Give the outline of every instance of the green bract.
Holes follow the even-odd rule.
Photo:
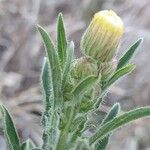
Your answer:
[[[0,110],[3,122],[5,136],[10,150],[105,150],[108,143],[109,138],[113,131],[127,123],[146,116],[150,116],[150,106],[135,109],[120,115],[119,113],[120,109],[120,105],[117,103],[112,106],[108,113],[103,113],[100,111],[103,98],[112,84],[113,84],[123,76],[131,72],[135,67],[130,61],[136,50],[142,40],[140,39],[132,46],[127,51],[115,65],[111,61],[105,62],[100,62],[86,56],[78,59],[74,59],[74,45],[72,41],[70,42],[67,38],[62,14],[59,13],[57,23],[57,45],[54,45],[49,35],[41,26],[36,26],[39,32],[45,45],[46,55],[44,59],[41,75],[41,84],[43,99],[42,123],[43,131],[42,139],[43,139],[42,147],[39,147],[30,140],[21,143],[16,129],[12,120],[12,118],[7,109],[2,105],[0,105]],[[86,132],[94,126],[95,133],[90,133]]]

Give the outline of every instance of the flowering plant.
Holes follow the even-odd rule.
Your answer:
[[[41,84],[44,109],[42,115],[42,121],[43,133],[42,138],[43,140],[42,147],[36,147],[32,141],[28,140],[23,143],[21,143],[11,116],[6,108],[2,105],[0,105],[0,109],[2,114],[4,127],[4,132],[7,140],[8,146],[10,150],[89,150],[102,150],[106,149],[110,136],[116,129],[130,122],[145,116],[150,116],[150,106],[135,109],[124,113],[119,113],[121,108],[119,103],[114,104],[106,114],[102,113],[101,110],[103,98],[107,93],[110,86],[123,76],[134,70],[135,66],[136,65],[129,63],[135,53],[142,39],[136,41],[117,62],[115,58],[115,54],[124,29],[122,20],[118,17],[116,12],[106,10],[96,13],[89,26],[83,35],[81,42],[81,51],[84,56],[74,60],[74,46],[73,41],[69,42],[67,38],[62,14],[58,14],[57,27],[57,43],[55,46],[48,34],[41,26],[36,26],[44,42],[46,53],[41,74]],[[95,112],[98,115],[95,117]]]

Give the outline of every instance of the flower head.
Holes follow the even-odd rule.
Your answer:
[[[82,57],[78,59],[74,62],[73,67],[73,69],[71,73],[72,75],[75,79],[79,79],[79,80],[91,75],[95,75],[95,77],[98,73],[97,69],[97,65],[89,59],[85,58],[86,57]]]
[[[123,33],[123,23],[121,19],[116,13],[111,10],[103,10],[105,11],[101,11],[95,14],[89,26],[83,36],[81,42],[81,51],[87,56],[92,57],[92,58],[101,62],[106,62],[111,61],[114,56],[119,43],[121,37]]]

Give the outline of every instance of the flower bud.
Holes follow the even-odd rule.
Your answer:
[[[73,78],[74,77],[75,79],[79,79],[79,80],[91,75],[95,75],[96,76],[98,71],[97,70],[97,65],[92,62],[88,58],[82,57],[78,59],[77,59],[73,65],[73,68],[71,72]]]
[[[101,74],[101,80],[104,80],[108,78],[115,70],[117,66],[117,61],[118,60],[114,59],[110,62],[105,62],[101,63],[99,67],[99,71]]]
[[[101,11],[95,14],[89,26],[83,35],[81,42],[81,50],[85,55],[101,62],[106,62],[111,61],[114,56],[119,43],[121,37],[123,33],[123,23],[121,19],[116,13],[111,10],[103,10],[105,11]]]

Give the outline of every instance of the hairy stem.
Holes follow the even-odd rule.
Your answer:
[[[68,121],[64,129],[64,130],[61,131],[57,145],[56,150],[66,150],[68,145],[67,143],[69,130],[70,127],[73,119],[74,118],[75,110],[75,106],[73,106],[70,113]]]

